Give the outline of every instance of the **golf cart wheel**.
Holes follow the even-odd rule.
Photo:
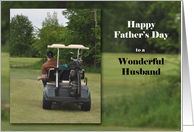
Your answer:
[[[43,104],[42,105],[43,109],[51,109],[51,102],[50,102],[45,99],[45,95],[43,93]]]
[[[90,111],[91,107],[91,97],[90,100],[87,102],[83,103],[83,105],[81,105],[81,110],[84,111]]]

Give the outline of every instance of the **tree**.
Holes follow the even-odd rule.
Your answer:
[[[73,36],[71,37],[74,38],[71,43],[83,44],[85,46],[90,48],[90,50],[84,51],[83,58],[83,60],[86,65],[89,64],[93,64],[94,68],[95,67],[98,65],[100,65],[101,51],[100,52],[101,46],[101,36],[98,35],[101,35],[101,10],[99,9],[68,9],[64,11],[63,10],[63,15],[69,20],[67,28],[71,31]],[[92,65],[87,65],[90,66]]]
[[[133,53],[137,47],[142,49],[146,49],[146,53],[172,53],[172,52],[176,53],[180,52],[181,24],[181,1],[117,1],[111,2],[113,1],[89,2],[90,1],[80,2],[74,1],[72,2],[67,2],[68,7],[77,8],[88,8],[86,7],[95,8],[100,8],[103,10],[102,17],[102,26],[103,24],[102,33],[102,37],[103,37],[102,41],[103,45],[102,48],[103,52],[122,52]],[[142,33],[142,30],[135,28],[127,28],[127,21],[131,21],[129,20],[141,23],[157,23],[153,30],[164,33],[169,33],[168,39],[164,40],[157,38],[137,38],[139,39],[133,38],[114,38],[114,31],[120,31],[123,33],[130,31],[133,33]],[[152,34],[152,30],[146,30],[146,33]]]
[[[10,18],[9,13],[10,15],[10,9],[13,8],[44,8],[65,8],[66,6],[66,1],[1,1],[1,32],[1,45],[9,45],[10,43]]]
[[[148,43],[153,46],[154,46],[154,49],[164,53],[180,53],[181,45],[180,37],[181,39],[181,2],[179,1],[170,1],[166,2],[162,1],[157,1],[152,4],[151,9],[150,7],[147,11],[148,20],[149,19],[156,23],[157,25],[154,30],[161,32],[165,32],[169,33],[169,36],[165,41],[160,39],[155,39],[151,38],[147,39]]]
[[[49,13],[48,11],[47,16],[43,22],[42,23],[42,29],[38,29],[37,31],[37,35],[39,39],[37,39],[37,40],[34,44],[35,47],[39,52],[41,56],[42,57],[44,58],[46,53],[47,47],[47,45],[52,45],[50,44],[56,43],[56,39],[57,39],[54,34],[52,33],[56,31],[59,26],[57,17],[57,13],[55,11],[51,17],[50,11]]]
[[[28,17],[21,14],[22,15],[17,15],[11,18],[10,29],[10,45],[11,43],[10,54],[13,55],[20,55],[21,58],[22,56],[22,55],[25,51],[29,49],[33,42],[33,33],[32,35],[33,29],[32,23],[33,22],[29,21]]]
[[[52,16],[48,11],[47,16],[43,22],[42,23],[42,29],[38,29],[36,33],[38,37],[35,42],[34,44],[35,48],[39,51],[40,57],[45,58],[45,56],[47,49],[47,45],[48,45],[57,44],[55,43],[63,44],[67,45],[70,44],[71,37],[71,33],[68,29],[68,28],[61,25],[59,25],[58,21],[57,14],[55,11]],[[62,60],[62,61],[67,59],[67,56],[62,54],[60,54],[60,60]],[[56,49],[50,49],[48,50],[53,50],[54,54]],[[54,56],[54,60],[56,57],[57,56]],[[47,61],[45,60],[43,59],[43,61]]]
[[[96,55],[96,50],[97,40],[96,35],[97,37],[97,31],[95,31],[95,50],[94,63],[94,67],[96,67],[96,61],[97,63],[96,58],[97,60]],[[97,15],[97,9],[94,9],[94,16],[95,24],[95,28],[97,28],[97,18],[96,13]]]

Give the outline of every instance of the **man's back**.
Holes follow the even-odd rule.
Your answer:
[[[52,68],[56,68],[57,66],[57,60],[48,60],[47,62],[43,64],[42,69],[42,74],[48,74],[49,69]],[[60,61],[59,64],[60,65],[61,65]]]
[[[46,84],[46,80],[48,80],[47,77],[48,73],[51,67],[52,68],[56,68],[57,66],[57,60],[53,60],[53,52],[51,51],[47,51],[47,52],[46,56],[48,61],[42,65],[42,76],[41,77],[37,77],[38,82],[40,80],[42,80],[44,87]],[[60,61],[58,65],[61,65],[61,63]]]

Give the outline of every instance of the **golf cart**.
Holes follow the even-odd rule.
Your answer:
[[[87,86],[87,77],[85,77],[84,71],[82,68],[82,63],[81,57],[83,48],[84,49],[90,49],[87,47],[82,46],[84,45],[75,45],[73,44],[66,46],[62,44],[51,44],[53,45],[48,45],[47,48],[57,48],[57,68],[51,68],[48,73],[47,78],[53,81],[47,81],[43,91],[43,109],[51,109],[51,105],[54,103],[63,103],[61,104],[70,103],[77,103],[77,105],[81,105],[81,110],[86,111],[90,111],[91,105],[91,96],[90,91]],[[64,66],[63,68],[63,65],[58,66],[59,58],[59,50],[60,48],[71,49],[77,49],[77,58],[70,57],[73,62],[71,67]],[[74,53],[71,52],[70,53],[73,57]],[[85,79],[82,82],[81,79]]]

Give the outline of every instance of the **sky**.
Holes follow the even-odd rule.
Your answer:
[[[45,19],[47,16],[47,12],[50,12],[51,15],[53,15],[54,11],[58,13],[57,14],[58,21],[60,25],[62,24],[63,26],[67,26],[66,22],[68,22],[68,18],[67,20],[62,14],[62,11],[66,9],[10,9],[10,21],[11,19],[11,18],[18,14],[19,15],[23,14],[24,16],[28,16],[28,19],[32,22],[33,26],[35,26],[41,29],[42,27],[42,23]]]

